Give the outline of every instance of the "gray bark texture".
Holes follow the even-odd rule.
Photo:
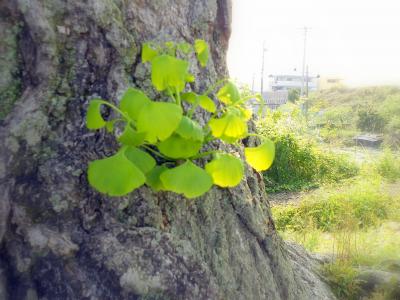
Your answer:
[[[126,197],[112,198],[99,194],[88,185],[86,171],[88,162],[112,154],[116,147],[116,141],[104,132],[89,132],[84,125],[88,101],[94,97],[101,97],[116,103],[127,87],[134,86],[145,89],[151,98],[158,98],[149,81],[149,68],[140,62],[140,47],[144,41],[186,41],[192,43],[197,38],[204,38],[210,45],[211,58],[207,69],[201,69],[194,64],[192,72],[198,79],[191,89],[202,91],[210,84],[227,75],[225,59],[230,34],[231,4],[228,0],[0,0],[0,262],[0,299],[7,299],[302,299],[333,299],[331,292],[314,271],[314,266],[310,258],[282,242],[275,230],[260,174],[248,168],[245,179],[238,187],[231,189],[214,188],[203,197],[192,201],[168,192],[154,193],[145,186]],[[206,115],[198,115],[204,122]]]

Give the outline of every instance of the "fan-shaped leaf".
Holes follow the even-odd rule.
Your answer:
[[[223,187],[233,187],[239,184],[243,177],[244,173],[244,169],[242,161],[236,157],[228,154],[217,154],[215,159],[210,162],[206,164],[205,168],[208,173],[212,176],[214,184]]]
[[[151,103],[151,100],[141,91],[137,89],[133,88],[128,88],[127,90],[122,97],[120,102],[120,106],[121,110],[127,113],[132,120],[137,120],[138,117],[142,108],[147,105]]]
[[[94,188],[103,193],[105,193],[111,196],[121,196],[126,194],[143,185],[145,181],[145,177],[141,170],[137,167],[124,155],[124,151],[122,150],[113,156],[103,159],[90,162],[88,170],[88,178],[89,182]]]
[[[142,49],[142,53],[141,58],[142,56],[142,62],[144,63],[150,61],[155,57],[159,54],[158,53],[157,50],[153,49],[150,44],[146,43],[144,43]]]
[[[197,141],[203,141],[204,137],[203,131],[201,126],[196,122],[185,116],[181,119],[179,126],[176,130],[176,133],[180,135],[182,137],[186,139],[191,139]]]
[[[162,165],[163,166],[157,166],[153,168],[150,172],[146,174],[146,184],[152,188],[155,191],[165,190],[165,188],[162,182],[161,181],[160,176],[164,171],[168,170],[168,168]]]
[[[158,148],[162,154],[174,159],[183,158],[188,158],[193,156],[198,153],[202,146],[202,141],[194,140],[190,139],[186,139],[177,134],[173,134],[167,139],[163,141],[158,144]]]
[[[181,99],[187,101],[189,103],[194,104],[196,101],[198,95],[196,93],[192,92],[188,92],[186,93],[182,93],[181,95]]]
[[[178,59],[172,56],[166,55],[161,55],[154,58],[152,62],[152,72],[151,76],[153,84],[158,91],[162,91],[168,88],[172,88],[174,92],[177,88],[179,92],[183,90],[185,86],[186,80],[188,73],[188,62]]]
[[[260,145],[256,147],[245,148],[245,155],[247,163],[251,166],[258,171],[264,171],[268,169],[272,165],[275,155],[275,145],[269,138]]]
[[[189,161],[188,161],[183,164],[175,168],[164,171],[160,176],[162,182],[166,189],[174,192],[184,194],[188,198],[194,198],[202,195],[208,191],[211,187],[213,183],[210,175],[206,171]]]
[[[198,39],[196,40],[195,41],[195,46],[194,44],[196,55],[197,53],[197,58],[200,63],[201,66],[204,67],[206,66],[208,61],[209,55],[209,50],[208,45],[204,40]]]
[[[102,104],[100,99],[95,99],[90,101],[89,106],[87,111],[86,124],[88,129],[99,129],[105,126],[106,125],[106,121],[102,118],[101,113],[101,106]]]
[[[152,143],[156,143],[157,139],[162,140],[160,141],[167,139],[177,128],[181,120],[182,116],[182,108],[177,105],[172,103],[158,102],[151,102],[150,104],[143,107],[139,116],[136,125],[138,132],[147,132],[146,140]]]
[[[143,144],[146,134],[142,132],[137,132],[128,124],[127,124],[122,134],[118,137],[118,141],[124,145],[131,146],[138,146],[142,144]]]
[[[231,82],[228,82],[218,91],[217,96],[220,101],[226,104],[232,104],[240,100],[240,94],[238,90],[235,85]]]
[[[243,138],[247,136],[247,124],[242,118],[238,117],[235,113],[228,111],[223,117],[219,119],[213,118],[209,121],[209,125],[213,136],[221,139],[229,143],[234,143],[239,139]]]
[[[155,167],[156,163],[156,162],[153,157],[146,152],[135,147],[126,147],[125,154],[126,157],[134,164],[144,173],[146,174],[147,173]]]
[[[199,105],[204,109],[212,113],[213,113],[216,111],[216,107],[214,101],[207,96],[205,95],[199,95],[198,97]]]

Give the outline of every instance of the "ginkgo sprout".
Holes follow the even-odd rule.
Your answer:
[[[188,198],[193,198],[203,195],[214,185],[225,188],[237,186],[244,176],[244,164],[237,155],[219,150],[204,151],[206,145],[216,139],[229,144],[240,146],[240,140],[254,134],[249,134],[247,123],[251,117],[251,112],[246,107],[246,101],[250,99],[262,100],[259,94],[242,98],[236,86],[230,80],[221,80],[201,94],[188,90],[189,84],[195,80],[189,68],[188,56],[194,52],[201,67],[206,67],[210,55],[208,44],[203,40],[198,39],[194,44],[168,42],[163,45],[144,44],[142,48],[142,63],[151,63],[151,82],[157,91],[169,97],[169,102],[159,102],[151,100],[141,89],[129,88],[121,98],[118,106],[101,99],[92,99],[89,104],[87,115],[87,129],[95,130],[106,128],[109,133],[114,133],[121,147],[113,156],[89,162],[88,173],[89,183],[97,190],[111,196],[121,196],[129,193],[143,185],[147,185],[155,191],[170,191],[181,194]],[[275,147],[272,141],[264,137],[258,137],[262,140],[260,146],[244,148],[246,162],[257,171],[263,171],[271,167],[275,154]],[[207,123],[202,127],[195,117],[195,113],[199,108],[211,114]],[[115,119],[105,120],[102,115],[102,106],[107,106],[115,111],[118,115]],[[216,98],[220,101],[218,106],[212,99],[217,87]],[[198,163],[202,160],[206,160],[204,168]],[[183,102],[189,103],[184,107]]]

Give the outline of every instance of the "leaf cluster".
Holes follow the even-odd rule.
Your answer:
[[[151,81],[155,89],[169,97],[168,102],[158,102],[151,99],[142,91],[136,88],[129,88],[120,99],[118,107],[102,99],[91,99],[87,113],[87,128],[94,130],[104,128],[115,135],[121,148],[112,156],[90,162],[88,169],[89,183],[98,191],[113,196],[121,196],[131,192],[145,184],[155,191],[171,191],[192,198],[200,196],[207,192],[214,184],[221,187],[233,187],[239,184],[244,175],[244,166],[242,160],[235,154],[217,150],[204,151],[205,146],[212,141],[218,139],[225,143],[239,145],[240,140],[249,136],[247,123],[251,117],[251,113],[245,106],[247,100],[256,96],[242,98],[237,88],[231,81],[222,79],[201,94],[188,90],[189,84],[196,79],[189,71],[189,59],[181,59],[194,52],[201,67],[206,67],[210,55],[207,43],[203,40],[196,40],[194,44],[168,42],[162,45],[144,44],[142,48],[142,62],[151,64]],[[244,148],[247,163],[259,172],[270,168],[275,155],[274,142],[265,137],[259,146]],[[203,127],[194,116],[197,108],[210,113],[209,121]],[[103,119],[102,106],[108,106],[116,112],[119,117],[109,120]],[[217,108],[212,96],[218,87],[216,96],[220,104]],[[201,158],[208,158],[204,167],[198,165]],[[185,112],[183,102],[190,108]],[[118,133],[118,127],[123,129]]]

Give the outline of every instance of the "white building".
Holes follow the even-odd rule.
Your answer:
[[[300,75],[270,75],[270,80],[269,85],[271,90],[273,91],[277,91],[295,89],[301,89],[302,87],[302,76]],[[306,90],[308,85],[308,91],[313,91],[317,90],[318,86],[318,75],[317,77],[307,76],[309,77],[304,79],[306,79],[304,83],[304,90]]]

